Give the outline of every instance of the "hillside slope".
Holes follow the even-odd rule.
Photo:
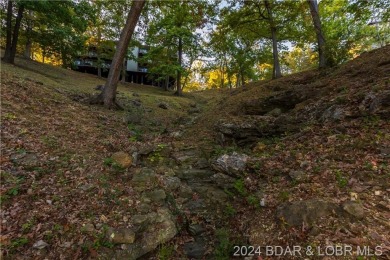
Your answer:
[[[230,224],[234,227],[231,234],[245,234],[248,239],[245,243],[255,246],[279,245],[284,247],[298,245],[304,248],[309,245],[313,248],[340,245],[353,246],[353,256],[343,255],[349,259],[357,256],[357,246],[368,246],[372,249],[379,245],[383,252],[379,258],[387,259],[389,255],[390,228],[388,220],[390,216],[389,198],[390,182],[390,45],[361,55],[354,60],[337,68],[319,72],[315,70],[296,74],[272,81],[252,83],[245,87],[231,92],[224,92],[225,96],[207,110],[196,127],[197,131],[219,142],[214,151],[232,157],[220,157],[219,164],[240,163],[243,157],[232,155],[232,150],[248,156],[246,169],[238,175],[231,169],[216,167],[227,175],[234,176],[233,189],[240,195]],[[288,254],[280,259],[289,258]]]
[[[1,63],[1,237],[1,254],[6,259],[212,259],[231,259],[235,250],[234,245],[261,247],[260,259],[269,259],[277,256],[264,253],[265,246],[290,246],[311,247],[322,250],[337,245],[352,246],[354,256],[346,255],[346,259],[356,258],[357,246],[368,246],[385,259],[389,257],[390,235],[389,216],[390,166],[390,45],[361,56],[340,67],[321,72],[315,70],[284,77],[278,80],[254,83],[232,91],[209,91],[192,94],[182,98],[153,87],[124,83],[118,87],[118,99],[126,110],[112,111],[88,104],[89,96],[98,93],[94,88],[104,82],[100,78],[21,59],[17,59],[17,67]],[[323,256],[310,255],[310,259],[323,259]],[[290,253],[278,259],[294,258]],[[338,259],[331,253],[327,259]]]

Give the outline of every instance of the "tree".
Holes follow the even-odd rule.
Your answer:
[[[274,65],[273,70],[273,78],[278,78],[282,77],[279,59],[278,50],[277,30],[275,22],[273,16],[273,14],[271,6],[268,0],[264,0],[264,4],[267,11],[268,16],[267,19],[269,22],[270,29],[271,33],[272,42],[273,54]]]
[[[145,4],[146,0],[139,0],[133,2],[127,18],[126,23],[121,33],[120,38],[117,44],[116,49],[110,68],[109,74],[102,93],[98,99],[102,99],[105,107],[110,108],[114,108],[116,104],[115,102],[117,86],[122,67],[122,63],[126,53],[130,41],[138,21],[143,8]]]
[[[207,21],[207,16],[211,14],[213,10],[213,4],[210,4],[206,1],[186,1],[174,2],[164,1],[156,3],[156,8],[151,10],[150,19],[146,43],[150,46],[150,50],[147,55],[147,60],[160,60],[163,54],[166,58],[167,62],[158,62],[150,65],[150,71],[157,73],[166,74],[168,77],[174,73],[176,78],[176,95],[182,96],[182,90],[188,80],[189,71],[195,61],[202,54],[201,41],[201,37],[196,31],[204,26]]]
[[[7,38],[4,59],[7,62],[13,63],[16,54],[17,46],[25,43],[25,55],[30,57],[32,48],[34,44],[41,47],[43,53],[56,55],[62,62],[65,67],[69,67],[72,62],[73,56],[82,45],[84,40],[82,34],[85,30],[90,14],[90,4],[85,0],[81,0],[76,2],[68,0],[66,1],[31,1],[25,0],[13,1],[9,0],[7,10]],[[13,28],[13,32],[11,35],[12,27],[12,5],[16,3],[18,9]],[[26,30],[20,30],[24,21],[24,26]],[[28,15],[24,16],[24,10],[28,11]],[[22,43],[18,42],[20,37]]]
[[[18,5],[18,10],[16,19],[13,32],[11,37],[12,25],[12,2],[14,1],[9,0],[8,2],[7,13],[7,29],[6,27],[7,34],[7,38],[6,47],[3,59],[6,62],[13,64],[15,59],[17,43],[18,41],[20,27],[23,14],[25,8],[25,4],[21,1]]]
[[[317,0],[307,0],[307,2],[309,6],[312,19],[316,34],[318,47],[319,59],[319,68],[321,69],[330,66],[329,61],[327,58],[326,49],[326,42],[324,34],[322,28],[320,17],[318,9],[318,5]]]

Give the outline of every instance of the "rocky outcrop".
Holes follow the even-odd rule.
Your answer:
[[[212,164],[213,169],[233,177],[242,177],[242,176],[245,171],[247,163],[249,158],[247,155],[234,152],[231,155],[225,154],[216,159]]]
[[[115,163],[124,168],[127,168],[131,166],[133,162],[133,157],[128,154],[124,152],[121,151],[121,152],[114,153],[111,157]]]

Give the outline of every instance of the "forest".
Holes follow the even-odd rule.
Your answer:
[[[1,67],[0,229],[0,259],[280,259],[390,259],[390,1],[382,0],[95,0],[8,0],[0,2],[1,37],[0,41]]]
[[[142,57],[144,63],[149,61],[148,70],[153,74],[175,77],[180,89],[187,91],[211,88],[234,88],[242,86],[249,82],[274,78],[319,67],[335,66],[347,61],[366,51],[384,46],[389,43],[389,2],[381,0],[366,1],[324,0],[319,4],[315,1],[257,1],[231,0],[203,1],[150,1],[143,7],[129,46],[146,46],[150,48],[146,56]],[[97,66],[101,66],[102,59],[114,57],[113,50],[120,37],[132,5],[132,1],[3,1],[1,6],[2,40],[1,44],[6,50],[4,60],[12,63],[15,52],[22,54],[27,58],[71,69],[76,56],[92,45],[96,48],[98,59]],[[126,58],[131,58],[131,53],[125,52]],[[111,51],[107,51],[107,46],[111,45]]]

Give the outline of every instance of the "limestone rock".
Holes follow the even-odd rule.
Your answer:
[[[151,169],[147,168],[144,168],[135,173],[131,181],[134,189],[138,191],[143,191],[156,186],[158,180],[155,172]]]
[[[212,176],[211,177],[212,182],[216,184],[219,187],[223,189],[229,189],[233,188],[234,183],[236,180],[236,179],[232,177],[222,173],[217,173]]]
[[[184,244],[184,251],[190,260],[191,259],[202,259],[207,249],[205,241],[201,239],[196,239],[198,240]]]
[[[358,219],[363,219],[365,215],[363,206],[360,203],[352,201],[348,201],[342,204],[342,209],[349,214],[349,215]]]
[[[130,167],[132,164],[132,156],[126,153],[121,151],[121,152],[114,153],[111,157],[114,161],[116,163],[121,166],[121,167],[126,168]]]
[[[299,171],[300,170],[296,171],[291,171],[289,172],[289,176],[290,176],[292,180],[296,181],[300,182],[298,181],[303,181],[307,179],[308,175],[303,171]]]
[[[322,118],[321,116],[322,121],[340,121],[344,119],[346,115],[345,111],[344,110],[341,106],[334,105],[327,108],[322,114]]]
[[[163,102],[160,102],[158,105],[158,107],[164,109],[168,109],[168,107],[167,103]]]
[[[234,153],[230,155],[226,154],[221,156],[216,160],[212,163],[212,167],[216,170],[218,171],[234,177],[240,177],[245,170],[246,168],[247,162],[249,158],[247,155],[234,152]]]
[[[172,191],[176,190],[180,187],[181,183],[180,179],[177,177],[168,176],[164,176],[162,179],[162,186],[165,190]]]
[[[145,196],[153,202],[160,203],[164,201],[166,197],[166,193],[161,189],[157,189],[159,190],[154,190],[146,193]]]
[[[137,259],[143,255],[156,249],[159,245],[167,242],[171,240],[177,233],[176,223],[172,220],[174,219],[170,212],[167,208],[159,208],[157,212],[157,218],[155,222],[149,225],[139,234],[139,238],[132,244],[123,247],[124,250],[116,251],[116,259]]]
[[[37,249],[39,250],[44,248],[50,245],[48,244],[44,241],[42,240],[40,240],[38,241],[37,242],[33,244],[33,248],[36,249]]]
[[[135,239],[135,233],[133,230],[126,228],[116,228],[118,229],[109,228],[106,235],[108,240],[113,243],[116,244],[130,244],[134,243]]]
[[[92,223],[88,223],[84,225],[83,224],[82,231],[83,231],[87,233],[92,233],[96,231],[94,225]]]

